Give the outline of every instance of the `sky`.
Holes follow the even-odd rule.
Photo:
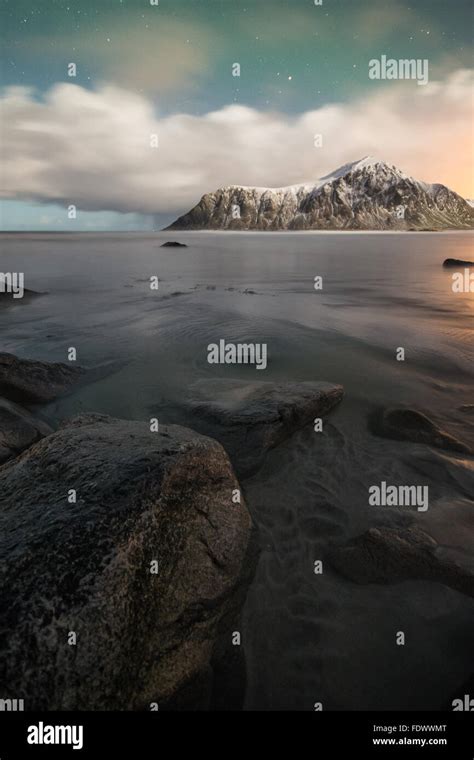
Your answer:
[[[444,183],[465,197],[474,197],[472,132],[473,114],[472,63],[472,0],[411,0],[239,0],[157,0],[93,0],[0,0],[1,59],[0,106],[2,144],[0,230],[157,230],[196,204],[204,193],[226,184],[277,186],[310,182],[344,164],[369,154],[393,164],[420,180]],[[428,60],[429,83],[421,86],[414,80],[370,79],[369,60],[386,58]],[[76,207],[75,219],[67,210]]]

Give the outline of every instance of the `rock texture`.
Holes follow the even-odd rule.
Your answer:
[[[173,230],[215,229],[246,230],[369,229],[432,230],[452,228],[472,228],[474,224],[474,210],[466,200],[441,184],[429,184],[415,180],[393,166],[369,157],[349,164],[311,184],[277,188],[231,186],[220,188],[203,196],[197,205],[167,228]],[[403,216],[399,215],[403,206]]]
[[[0,353],[0,394],[15,401],[36,402],[49,402],[62,393],[70,389],[74,383],[78,381],[84,373],[83,369],[60,363],[51,363],[21,359],[9,353]]]
[[[441,429],[424,414],[416,410],[401,408],[389,408],[378,410],[372,414],[369,423],[371,430],[377,435],[393,439],[426,444],[434,447],[468,455],[472,453],[470,447]]]
[[[332,550],[328,556],[329,563],[345,577],[359,584],[376,583],[392,583],[410,580],[425,580],[439,582],[474,598],[474,575],[473,568],[465,565],[444,554],[442,548],[433,537],[417,526],[411,526],[405,529],[383,528],[372,528],[346,545]]]
[[[218,379],[214,381],[199,381],[192,386],[189,407],[193,415],[193,426],[220,441],[229,454],[238,475],[249,475],[260,467],[268,450],[276,446],[302,427],[313,423],[315,418],[326,414],[343,399],[343,386],[320,382],[275,383],[262,381],[246,382],[235,380]]]
[[[122,421],[99,415],[80,416],[0,469],[0,553],[5,562],[1,565],[0,652],[1,697],[25,698],[25,709],[133,710],[148,709],[151,701],[163,706],[179,704],[182,695],[190,706],[208,700],[217,638],[230,614],[244,566],[251,524],[245,505],[232,503],[232,491],[239,486],[221,445],[185,428],[160,426],[160,433],[151,433],[146,423]],[[67,495],[70,488],[77,490],[77,504],[68,504]],[[77,635],[76,646],[67,643],[70,631]],[[158,561],[158,574],[150,573],[152,561]]]
[[[53,430],[46,423],[33,417],[27,410],[10,401],[0,398],[0,464],[17,455],[25,449],[46,435],[50,434]]]

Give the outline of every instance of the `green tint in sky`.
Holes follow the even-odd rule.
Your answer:
[[[2,0],[2,85],[32,85],[40,94],[59,81],[72,81],[67,76],[67,63],[77,63],[76,83],[91,89],[105,81],[152,97],[160,112],[204,113],[232,102],[293,113],[358,96],[368,88],[367,60],[381,56],[429,58],[431,77],[471,64],[472,3],[468,0],[456,0],[454,14],[452,4],[443,0],[414,0],[410,2],[383,0],[324,0],[320,7],[311,0],[159,0],[158,7],[145,0]],[[241,65],[241,77],[231,77],[232,63]]]

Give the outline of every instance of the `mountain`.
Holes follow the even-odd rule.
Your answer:
[[[442,184],[429,184],[415,180],[394,166],[370,157],[365,158],[343,166],[313,183],[277,188],[228,186],[204,195],[196,206],[169,226],[168,230],[290,230],[333,229],[376,230],[471,229],[474,225],[474,208],[464,199]]]

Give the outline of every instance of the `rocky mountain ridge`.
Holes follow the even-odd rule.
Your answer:
[[[258,230],[265,231],[294,230],[417,230],[468,229],[474,228],[474,209],[468,201],[442,184],[427,184],[410,177],[394,166],[369,156],[343,166],[313,183],[277,188],[233,186],[223,187],[204,195],[196,206],[169,226],[169,230]]]

